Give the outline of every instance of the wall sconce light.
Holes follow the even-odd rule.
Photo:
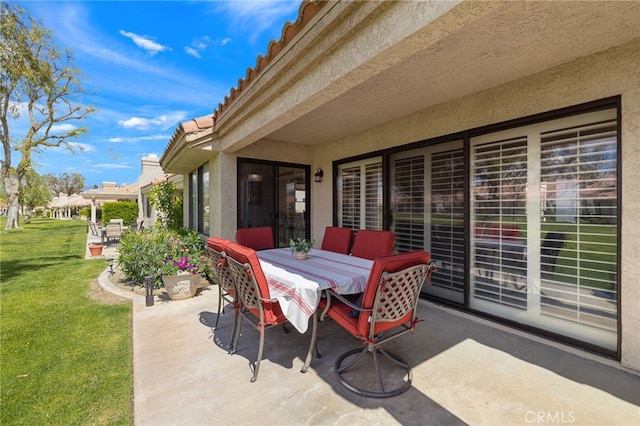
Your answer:
[[[322,169],[321,168],[317,168],[316,172],[314,175],[314,181],[317,182],[322,182],[324,173]]]

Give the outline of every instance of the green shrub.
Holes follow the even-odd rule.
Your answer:
[[[102,206],[102,217],[103,223],[107,223],[112,219],[123,219],[123,223],[126,227],[136,223],[138,216],[138,211],[139,209],[137,203],[125,201],[124,202],[106,203]]]
[[[174,183],[170,181],[165,181],[151,188],[148,195],[150,203],[159,211],[157,221],[165,228],[178,230],[183,227],[183,202],[182,197],[176,195],[176,189]]]
[[[203,255],[204,249],[203,243],[197,232],[190,230],[167,230],[156,226],[135,232],[131,231],[124,233],[120,240],[119,255],[119,263],[127,278],[139,285],[144,285],[145,277],[151,276],[155,287],[162,287],[162,271],[167,262],[172,262],[185,256],[195,257]]]

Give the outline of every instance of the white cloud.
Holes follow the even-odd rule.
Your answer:
[[[184,51],[188,54],[201,60],[201,53],[205,51],[210,45],[217,46],[224,46],[232,41],[229,37],[222,39],[212,41],[209,36],[204,36],[193,40],[190,46],[185,46]]]
[[[184,48],[185,53],[198,59],[201,59],[201,57],[200,53],[196,49],[186,46]]]
[[[125,164],[124,164],[102,163],[100,164],[96,164],[92,165],[92,168],[105,170],[124,169],[132,169],[133,167],[129,165]]]
[[[67,142],[59,146],[53,146],[45,148],[52,151],[72,154],[76,154],[80,152],[96,152],[96,148],[92,145],[84,143],[76,142]]]
[[[210,43],[210,39],[208,36],[204,36],[200,38],[193,41],[192,44],[193,48],[194,48],[201,51],[205,50],[206,48]]]
[[[153,141],[162,140],[168,142],[172,135],[168,134],[154,134],[156,135],[151,135],[136,137],[116,137],[108,139],[108,142],[113,143],[132,143],[149,141]]]
[[[283,22],[283,17],[291,15],[300,8],[300,1],[266,0],[260,1],[236,1],[222,2],[218,3],[218,11],[221,10],[229,14],[232,27],[240,28],[252,31],[248,36],[249,40],[254,41],[264,32],[273,26]]]
[[[168,46],[164,46],[154,41],[147,36],[143,36],[130,32],[129,32],[120,29],[119,33],[124,36],[131,39],[137,46],[143,49],[152,55],[154,55],[159,52],[167,50],[171,50]]]
[[[96,150],[94,146],[89,144],[75,142],[71,142],[68,144],[75,152],[79,151],[84,152],[96,152]]]
[[[68,123],[64,123],[62,124],[56,124],[51,127],[51,132],[54,133],[67,133],[77,128],[73,125]]]
[[[132,117],[126,120],[122,120],[118,121],[118,124],[125,129],[148,130],[155,128],[165,129],[176,126],[180,121],[184,120],[187,115],[186,111],[177,111],[157,116],[152,118]]]

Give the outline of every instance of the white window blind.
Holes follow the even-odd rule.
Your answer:
[[[424,195],[425,165],[424,154],[407,158],[394,159],[392,168],[393,178],[393,205],[392,209],[393,219],[393,231],[395,235],[395,247],[398,252],[407,252],[424,248],[424,229],[425,225],[424,208]]]
[[[347,227],[353,229],[360,229],[361,203],[361,167],[342,167],[340,171],[338,183],[339,187],[338,191],[339,201],[339,226]]]
[[[464,165],[462,148],[451,151],[435,153],[431,155],[431,168],[430,172],[431,194],[431,254],[438,266],[438,272],[432,276],[432,285],[462,293],[464,288],[464,230],[463,226],[464,210],[463,188],[464,184],[464,178],[463,169]]]
[[[526,225],[527,146],[526,135],[477,145],[472,148],[472,227],[473,231],[472,246],[472,263],[475,276],[474,296],[479,299],[521,309],[526,309],[527,296],[526,285],[526,243],[522,238],[523,229]]]
[[[382,205],[382,163],[379,162],[374,164],[366,164],[365,169],[365,228],[371,230],[383,230]]]
[[[339,226],[351,228],[355,230],[364,229],[379,230],[383,228],[382,207],[382,163],[380,157],[359,162],[346,164],[339,167],[338,172],[338,216]]]
[[[541,230],[541,308],[542,314],[613,331],[617,329],[617,304],[616,274],[617,254],[617,120],[611,119],[541,133],[541,180],[544,193],[542,208],[545,220]]]
[[[406,252],[423,248],[430,253],[437,266],[438,272],[431,276],[431,286],[423,286],[422,293],[462,303],[464,295],[464,210],[464,174],[463,141],[457,140],[392,154],[390,158],[392,230],[395,234],[395,247],[397,252]]]

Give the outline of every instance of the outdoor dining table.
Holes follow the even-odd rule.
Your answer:
[[[258,252],[261,267],[267,280],[271,297],[278,300],[284,314],[292,325],[301,333],[305,333],[308,326],[308,321],[315,311],[323,291],[330,289],[340,294],[356,294],[364,291],[373,262],[371,260],[318,249],[310,250],[307,260],[297,260],[288,248],[278,248]]]

